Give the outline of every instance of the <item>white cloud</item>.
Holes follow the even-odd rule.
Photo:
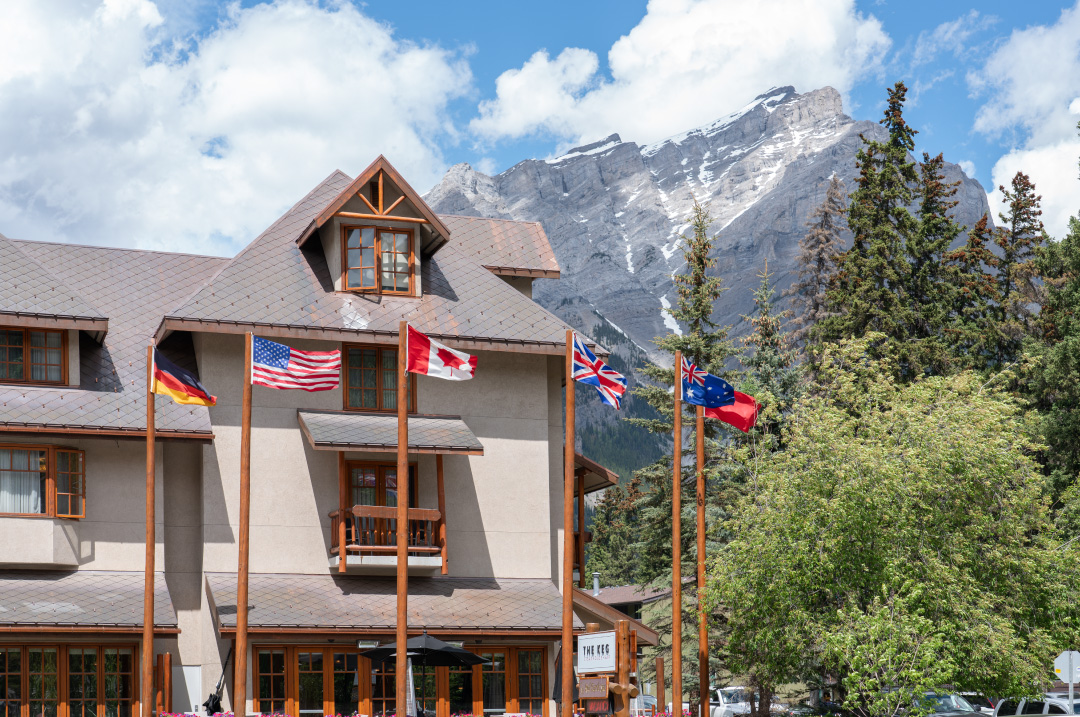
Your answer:
[[[422,191],[438,179],[445,167],[436,142],[456,133],[447,118],[446,104],[470,90],[472,79],[466,61],[456,52],[396,40],[391,31],[344,1],[286,0],[245,8],[232,4],[219,27],[188,45],[174,42],[162,32],[169,18],[150,0],[107,0],[95,10],[79,0],[28,0],[0,3],[0,233],[30,239],[56,239],[231,254],[336,167],[355,174],[382,152]]]
[[[488,142],[544,132],[569,142],[592,141],[618,130],[625,138],[647,143],[713,120],[736,109],[772,86],[791,84],[804,91],[830,85],[845,93],[859,77],[878,73],[890,41],[877,19],[857,12],[853,0],[679,0],[650,0],[646,15],[634,29],[614,43],[607,56],[611,79],[602,78],[596,54],[588,50],[568,47],[552,59],[546,51],[537,52],[520,69],[508,70],[496,80],[496,98],[482,102],[470,128]]]
[[[974,34],[993,25],[997,19],[991,16],[984,16],[973,9],[955,20],[940,24],[931,32],[921,32],[916,41],[912,54],[911,65],[916,66],[926,64],[935,60],[940,53],[948,52],[958,57],[965,51],[968,41]]]
[[[974,178],[976,173],[976,166],[972,161],[968,160],[960,160],[957,164],[966,175],[970,177]]]
[[[1079,1],[1074,7],[1064,10],[1055,24],[1017,30],[993,53],[980,71],[969,74],[968,80],[974,92],[989,96],[976,115],[975,129],[992,137],[1012,137],[1018,145],[995,164],[992,173],[995,186],[1008,183],[1017,170],[1022,170],[1031,177],[1043,199],[1044,222],[1052,236],[1062,236],[1067,229],[1067,218],[1080,210],[1080,187],[1077,176],[1077,158],[1080,153],[1080,142],[1076,134],[1076,110],[1080,93],[1080,5]],[[995,212],[1002,209],[1000,192],[991,190],[989,197]]]

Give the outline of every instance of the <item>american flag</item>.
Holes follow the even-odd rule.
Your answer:
[[[603,402],[616,408],[620,408],[621,398],[626,390],[627,382],[625,377],[608,366],[601,360],[583,343],[575,332],[573,336],[573,380],[595,386]]]
[[[253,356],[251,383],[277,389],[299,389],[307,391],[320,391],[334,389],[339,385],[341,362],[341,351],[303,351],[257,337],[253,337]]]

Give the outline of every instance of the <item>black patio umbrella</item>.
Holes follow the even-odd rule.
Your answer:
[[[422,687],[421,704],[426,701],[426,666],[470,666],[480,664],[488,664],[490,661],[462,648],[453,646],[428,635],[425,630],[422,635],[406,640],[406,653],[413,663],[422,666]],[[381,663],[394,658],[397,652],[396,643],[363,651],[359,654],[375,663]]]

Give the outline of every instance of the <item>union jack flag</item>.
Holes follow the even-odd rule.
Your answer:
[[[684,356],[682,358],[682,372],[684,377],[689,381],[700,386],[704,387],[706,377],[709,375],[708,372],[691,362]]]
[[[621,398],[626,390],[627,382],[625,377],[612,369],[595,355],[581,340],[575,331],[573,335],[573,373],[572,378],[576,381],[592,385],[596,388],[603,402],[616,408],[620,408]]]

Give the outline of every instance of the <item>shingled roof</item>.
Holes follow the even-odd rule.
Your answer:
[[[502,250],[480,250],[481,241],[465,239],[459,247],[456,234],[437,255],[425,257],[421,267],[422,299],[335,292],[327,263],[319,247],[298,247],[295,241],[312,221],[353,180],[337,170],[243,250],[187,302],[165,316],[161,331],[184,330],[235,332],[254,329],[265,334],[330,339],[386,341],[397,336],[399,321],[407,320],[420,331],[458,347],[560,353],[564,350],[567,324],[510,286],[476,261],[480,253],[503,258],[512,247],[531,244],[535,255],[538,238],[534,229],[500,229]],[[463,218],[457,226],[484,226]],[[552,267],[553,260],[540,259],[540,267]]]
[[[32,629],[43,627],[66,627],[70,629],[105,628],[127,628],[134,632],[140,630],[143,622],[144,578],[143,572],[83,571],[70,572],[6,571],[0,574],[0,626],[9,629]],[[158,631],[176,631],[177,620],[163,573],[156,573],[155,578],[155,601],[154,610],[155,626]]]
[[[557,279],[560,275],[560,269],[553,251],[541,225],[537,222],[529,222],[454,215],[440,215],[444,222],[451,231],[454,245],[463,253],[497,275]]]
[[[13,430],[71,429],[92,432],[144,432],[146,428],[146,347],[154,341],[154,331],[164,313],[184,300],[194,286],[201,285],[228,260],[196,255],[15,240],[0,240],[0,246],[9,244],[76,296],[84,297],[104,316],[109,316],[109,331],[100,345],[84,336],[80,343],[80,388],[16,385],[0,385],[0,429]],[[162,399],[156,402],[156,429],[165,435],[211,436],[211,425],[206,407],[186,406]],[[194,364],[189,356],[171,356],[185,365]]]
[[[254,632],[295,628],[392,634],[396,624],[396,587],[394,578],[328,575],[252,574],[249,578],[249,601],[248,628]],[[463,632],[482,630],[518,630],[558,632],[561,628],[561,595],[551,580],[523,579],[416,577],[409,580],[409,620],[415,625],[422,625],[432,632]],[[207,573],[206,582],[209,598],[215,609],[220,629],[228,631],[236,630],[236,573]],[[575,617],[575,628],[583,625]]]
[[[65,278],[47,271],[42,265],[19,250],[15,243],[0,234],[0,321],[7,322],[13,317],[47,319],[46,323],[37,324],[50,328],[67,329],[79,329],[102,333],[108,329],[108,319],[68,284]]]

